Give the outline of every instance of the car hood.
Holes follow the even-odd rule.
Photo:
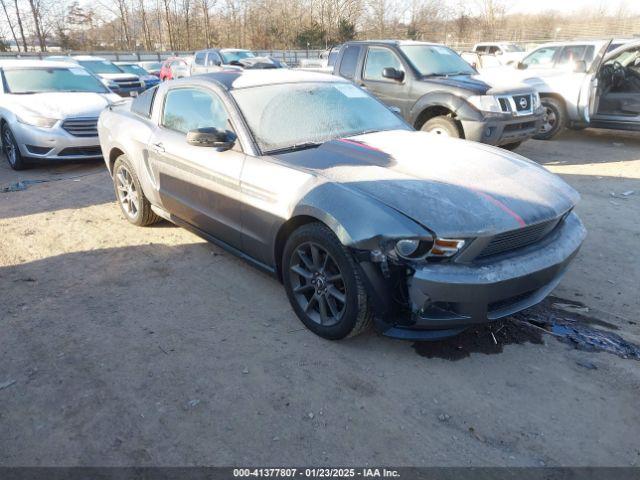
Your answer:
[[[11,97],[11,104],[17,107],[48,118],[87,117],[98,117],[101,111],[108,106],[122,101],[121,97],[112,93],[72,92],[52,92],[48,93],[41,93],[26,95],[9,95]]]
[[[557,218],[572,208],[579,199],[578,193],[558,177],[537,164],[521,156],[501,149],[463,140],[445,138],[424,132],[406,131],[387,131],[330,141],[317,148],[279,155],[275,158],[295,167],[310,170],[322,177],[354,191],[374,198],[433,231],[441,237],[471,237],[494,234]]]
[[[458,75],[439,77],[422,77],[422,81],[432,84],[456,88],[466,90],[476,95],[490,95],[507,94],[528,93],[532,91],[532,88],[524,83],[516,82],[513,78],[509,79],[500,78],[499,76],[489,76],[484,74],[472,75]]]

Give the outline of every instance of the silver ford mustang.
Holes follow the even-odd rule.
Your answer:
[[[270,271],[282,282],[295,313],[308,328],[324,338],[338,339],[359,333],[373,322],[384,335],[408,339],[434,339],[455,335],[471,325],[499,319],[538,303],[555,287],[585,238],[585,230],[573,210],[579,195],[559,178],[519,155],[485,145],[416,132],[376,99],[347,81],[327,75],[283,70],[251,72],[224,71],[166,83],[139,96],[130,106],[113,107],[102,112],[98,126],[101,145],[121,209],[128,220],[137,225],[149,225],[164,217]]]
[[[65,160],[96,159],[102,156],[97,136],[97,120],[100,112],[109,105],[123,100],[101,83],[99,79],[77,64],[28,60],[0,60],[0,125],[3,151],[11,167],[18,170],[28,166],[28,159],[32,158],[49,161]]]

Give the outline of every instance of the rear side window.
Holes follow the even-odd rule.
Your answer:
[[[204,52],[199,52],[195,54],[194,62],[198,65],[204,65],[205,63],[206,53]]]
[[[342,58],[339,71],[340,76],[342,76],[346,78],[353,79],[355,75],[360,50],[360,46],[347,46],[343,55]]]
[[[157,86],[147,90],[141,94],[136,97],[132,102],[131,111],[137,114],[146,118],[150,118],[154,100],[156,92],[158,87]]]
[[[567,46],[563,48],[556,63],[559,66],[563,66],[568,65],[572,66],[577,61],[582,60],[586,49],[586,45],[575,45],[571,46]]]

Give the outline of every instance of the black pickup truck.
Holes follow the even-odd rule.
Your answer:
[[[416,129],[500,146],[511,149],[516,148],[521,142],[534,136],[541,126],[543,114],[538,93],[528,85],[510,84],[506,86],[492,85],[454,51],[443,45],[423,42],[390,40],[386,41],[355,41],[344,44],[340,50],[332,73],[351,80],[357,85],[368,90],[386,104],[398,110],[402,117]]]

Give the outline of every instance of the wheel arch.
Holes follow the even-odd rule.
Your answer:
[[[108,165],[108,169],[110,174],[112,175],[113,173],[113,169],[115,162],[119,156],[126,154],[125,153],[125,152],[119,148],[117,147],[112,147],[110,151],[109,150]]]
[[[416,129],[420,129],[424,123],[430,119],[443,114],[450,114],[455,118],[462,120],[477,120],[481,118],[481,114],[463,97],[453,92],[443,91],[434,91],[424,95],[417,100],[411,109],[410,116],[411,123]]]

